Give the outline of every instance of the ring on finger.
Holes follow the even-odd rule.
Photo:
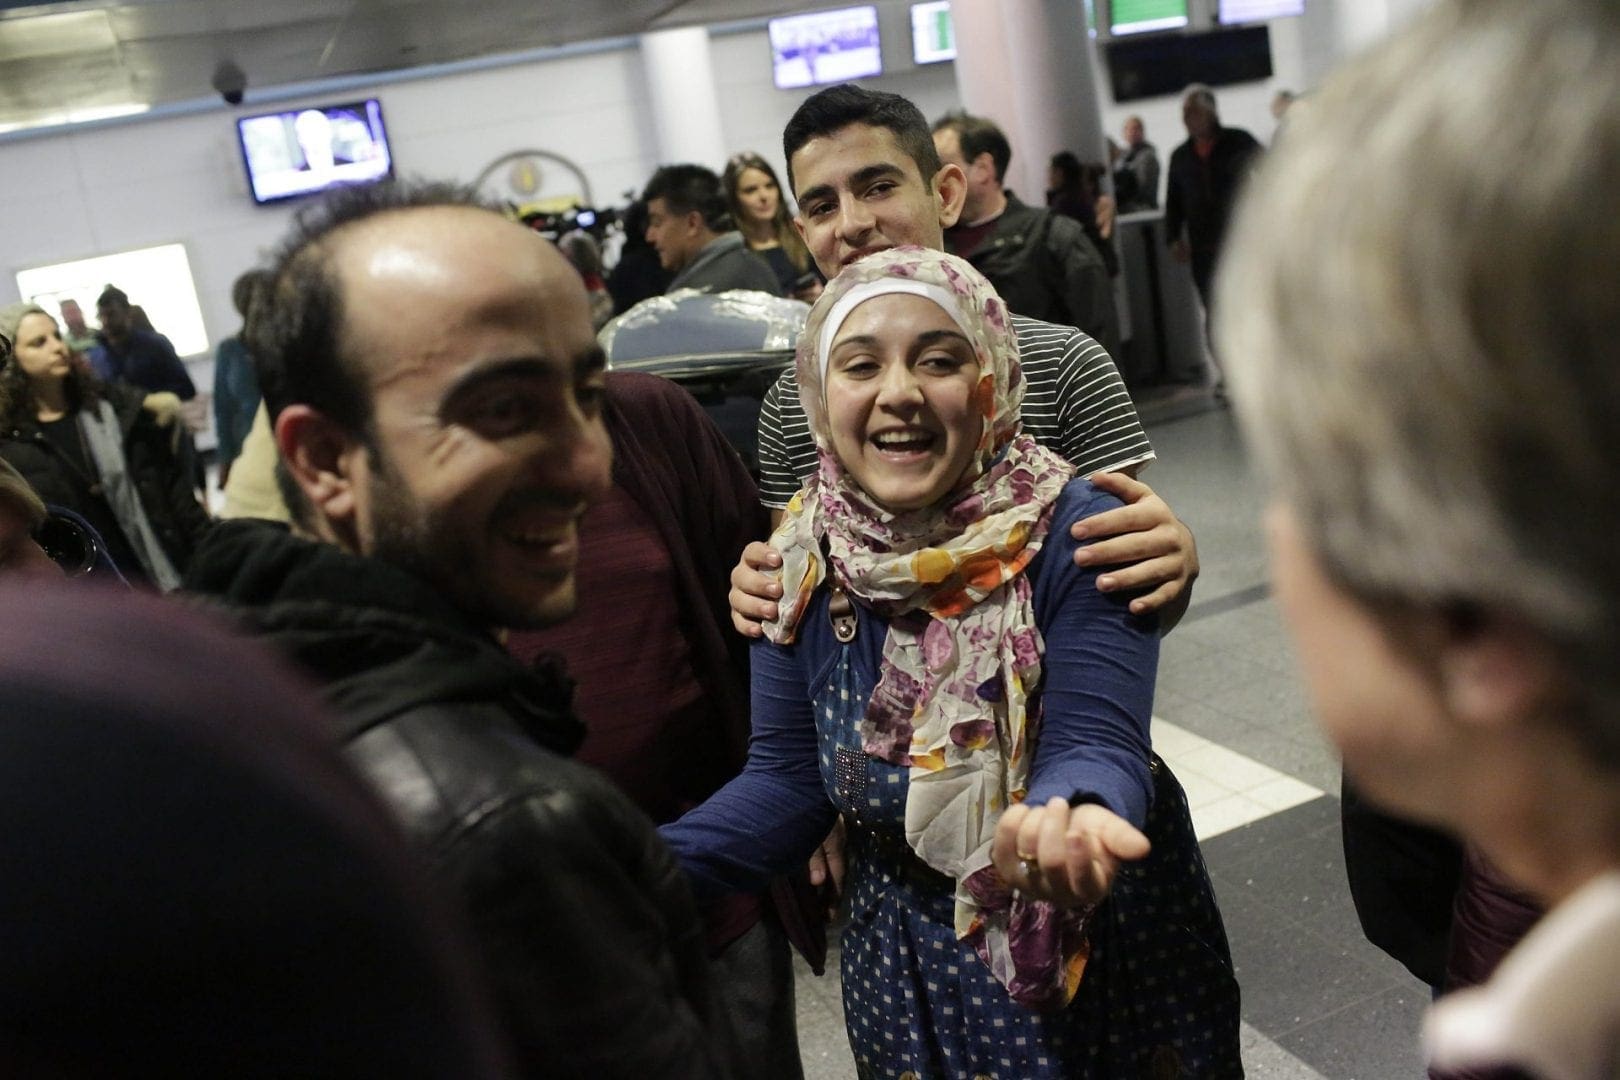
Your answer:
[[[1041,868],[1033,857],[1019,857],[1020,868],[1025,880],[1033,882],[1041,872]]]

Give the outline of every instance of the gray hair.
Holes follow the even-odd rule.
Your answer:
[[[1209,86],[1199,83],[1190,84],[1183,92],[1182,101],[1183,106],[1189,101],[1195,101],[1212,113],[1218,113],[1217,103],[1215,95]]]
[[[1250,439],[1279,499],[1292,508],[1330,576],[1374,605],[1497,612],[1518,619],[1560,650],[1580,699],[1569,721],[1600,760],[1620,766],[1620,555],[1620,303],[1616,303],[1620,207],[1620,10],[1605,0],[1455,0],[1443,3],[1327,84],[1255,179],[1235,224],[1216,295],[1217,338]]]

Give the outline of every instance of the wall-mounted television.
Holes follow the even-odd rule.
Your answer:
[[[881,46],[876,6],[867,5],[771,19],[767,27],[773,53],[774,84],[781,90],[836,83],[882,74]]]
[[[1110,7],[1110,33],[1115,36],[1185,28],[1189,21],[1187,0],[1112,0]]]
[[[1270,19],[1303,15],[1305,0],[1219,0],[1217,15],[1218,23],[1225,25],[1266,21]]]
[[[914,62],[919,65],[951,60],[956,57],[956,50],[950,4],[950,0],[929,0],[929,2],[915,3],[911,6],[912,37]]]
[[[1119,103],[1145,98],[1180,94],[1192,82],[1218,86],[1269,79],[1273,73],[1268,26],[1260,25],[1201,33],[1154,35],[1109,42],[1105,51],[1114,100]]]
[[[303,108],[241,118],[237,122],[238,137],[254,200],[260,204],[302,196],[345,185],[377,182],[392,176],[393,164],[379,101],[370,99],[346,104]]]

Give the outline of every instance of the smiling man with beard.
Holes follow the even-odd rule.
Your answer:
[[[314,675],[339,713],[346,750],[465,905],[497,989],[503,1019],[528,1074],[555,1076],[728,1076],[732,1041],[713,1004],[700,925],[684,881],[645,817],[608,780],[564,758],[581,740],[566,678],[535,673],[507,656],[492,628],[549,626],[573,613],[578,522],[588,502],[607,490],[612,449],[602,421],[603,367],[578,274],[545,240],[449,186],[398,185],[347,191],[300,217],[271,270],[272,282],[247,331],[280,454],[279,478],[295,527],[242,519],[222,525],[194,560],[187,587],[219,602]]]

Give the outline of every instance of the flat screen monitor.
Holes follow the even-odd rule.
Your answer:
[[[1219,0],[1217,17],[1219,23],[1226,25],[1266,21],[1270,19],[1303,15],[1305,0]]]
[[[379,182],[393,175],[393,165],[379,101],[370,99],[347,104],[305,108],[241,118],[237,122],[238,136],[254,200],[260,204],[302,196],[345,185]]]
[[[1110,33],[1117,36],[1148,32],[1179,29],[1188,26],[1188,0],[1112,0],[1110,7]]]
[[[956,56],[954,33],[949,0],[931,0],[931,2],[915,3],[911,6],[912,38],[914,62],[919,65],[951,60]]]
[[[1198,82],[1213,86],[1262,81],[1273,75],[1268,25],[1261,25],[1202,33],[1150,35],[1107,43],[1106,54],[1114,101],[1119,102],[1179,94],[1191,83]]]
[[[882,74],[881,47],[876,6],[867,5],[778,18],[769,21],[768,32],[773,52],[774,84],[781,90],[836,83]]]

